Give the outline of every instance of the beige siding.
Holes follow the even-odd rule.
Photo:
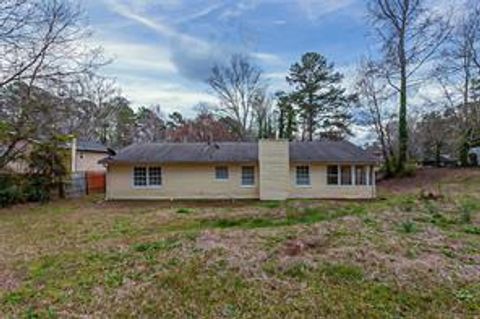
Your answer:
[[[260,178],[260,199],[265,200],[284,200],[288,198],[289,194],[289,141],[277,140],[273,141],[269,140],[259,141],[259,156]]]
[[[133,166],[110,165],[108,169],[107,180],[107,199],[220,199],[239,198],[237,199],[259,198],[258,183],[258,168],[255,169],[255,185],[250,187],[245,187],[241,185],[241,165],[231,165],[219,164],[218,166],[229,166],[229,179],[224,181],[215,180],[215,165],[207,164],[192,164],[188,165],[162,165],[162,186],[150,188],[146,187],[133,187]]]
[[[106,168],[102,165],[98,163],[98,161],[108,156],[108,154],[104,153],[91,152],[81,151],[77,150],[76,155],[75,170],[79,172],[84,171],[106,171]]]
[[[327,166],[320,164],[313,164],[309,165],[310,169],[310,178],[311,186],[296,186],[296,165],[305,165],[298,163],[292,163],[290,170],[290,198],[317,198],[340,199],[364,199],[373,198],[376,196],[375,191],[375,186],[361,185],[351,185],[347,186],[331,185],[327,185]]]

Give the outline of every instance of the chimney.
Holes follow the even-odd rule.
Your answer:
[[[262,200],[285,200],[289,197],[290,179],[289,140],[261,140],[258,142],[259,166],[259,176],[260,198]]]

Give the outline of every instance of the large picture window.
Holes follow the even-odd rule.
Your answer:
[[[300,186],[309,186],[310,184],[310,171],[309,166],[297,166],[296,169],[296,184]]]
[[[161,186],[162,184],[162,172],[161,167],[134,167],[133,176],[133,185],[136,187]]]
[[[352,170],[351,166],[341,166],[341,185],[352,185]]]
[[[218,166],[216,167],[215,168],[215,178],[218,180],[228,180],[229,176],[228,166]]]
[[[254,167],[252,166],[243,166],[242,168],[241,185],[244,186],[253,186],[255,183],[255,176]]]
[[[338,175],[339,173],[338,166],[334,165],[336,166],[328,166],[327,169],[327,184],[330,185],[338,185],[339,178]]]

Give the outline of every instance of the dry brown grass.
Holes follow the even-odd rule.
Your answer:
[[[381,189],[383,200],[359,202],[341,201],[293,201],[284,203],[234,202],[104,202],[98,196],[76,201],[59,201],[44,205],[24,205],[0,211],[0,313],[5,317],[35,316],[40,317],[159,317],[293,317],[472,317],[480,315],[480,236],[464,229],[480,227],[480,176],[477,171],[447,171],[434,185],[444,195],[433,201],[425,201],[418,196],[425,185],[403,192],[391,187]],[[468,212],[471,223],[463,222]]]

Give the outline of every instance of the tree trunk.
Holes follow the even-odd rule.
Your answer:
[[[407,63],[405,49],[405,25],[400,36],[399,47],[400,77],[400,95],[399,118],[399,146],[397,168],[397,173],[400,173],[404,171],[407,159],[408,145],[408,134],[407,111]]]

